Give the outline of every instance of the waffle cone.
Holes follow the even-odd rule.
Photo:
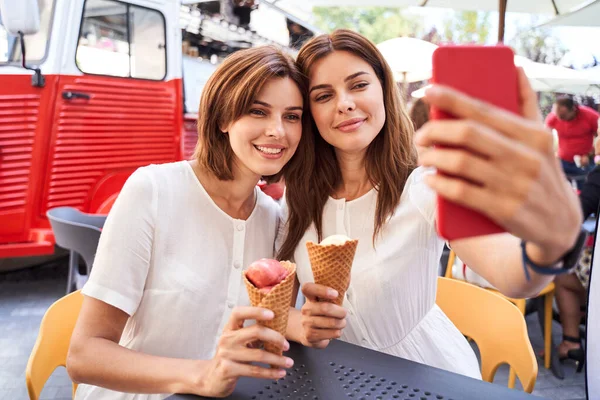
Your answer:
[[[244,273],[244,280],[250,300],[252,306],[265,308],[273,311],[275,315],[273,319],[268,321],[259,321],[258,323],[266,327],[276,331],[285,336],[290,308],[292,299],[294,283],[296,275],[296,264],[286,261],[280,261],[281,265],[288,270],[288,276],[281,282],[273,287],[268,294],[261,293],[257,287],[249,281]],[[275,354],[282,355],[284,350],[270,343],[265,343],[265,350]]]
[[[358,242],[358,240],[351,240],[341,245],[324,245],[316,244],[310,241],[306,243],[315,283],[333,288],[338,292],[338,298],[332,302],[341,306],[346,292],[350,283],[352,265]]]

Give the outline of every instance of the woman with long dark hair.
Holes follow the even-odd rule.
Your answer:
[[[517,116],[470,98],[448,88],[434,86],[427,93],[427,102],[462,118],[450,121],[429,121],[418,133],[416,143],[425,147],[441,144],[447,146],[430,148],[419,160],[422,165],[435,168],[444,174],[430,173],[418,166],[412,124],[403,108],[392,72],[375,45],[359,34],[348,30],[338,30],[309,40],[300,50],[296,62],[309,80],[308,99],[311,115],[306,142],[314,148],[296,170],[286,174],[286,222],[279,242],[279,258],[296,260],[298,281],[307,300],[301,311],[291,310],[288,338],[313,347],[324,347],[335,338],[448,370],[476,377],[480,376],[477,359],[465,339],[435,303],[438,265],[445,241],[436,234],[436,194],[486,214],[510,233],[449,242],[457,255],[502,292],[511,297],[526,297],[534,295],[551,281],[552,277],[533,271],[532,263],[554,274],[554,263],[572,248],[579,237],[581,218],[576,196],[568,185],[552,153],[552,138],[541,122],[535,95],[522,71],[518,72],[522,116]],[[336,298],[333,289],[314,284],[305,242],[318,242],[332,234],[342,234],[359,241],[352,269],[352,279],[342,307],[317,300]],[[528,260],[524,271],[523,254]]]

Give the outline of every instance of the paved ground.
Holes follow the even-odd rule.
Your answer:
[[[0,274],[0,400],[24,400],[28,398],[25,386],[24,372],[28,357],[37,336],[40,321],[47,307],[64,294],[66,282],[66,263],[55,263],[46,266],[12,273]],[[540,364],[539,373],[534,394],[549,399],[564,399],[568,400],[585,399],[584,373],[576,374],[573,365],[565,365],[565,380],[558,380]],[[71,387],[69,379],[64,368],[59,368],[47,383],[39,400],[66,400],[71,398]],[[536,315],[528,315],[527,320],[531,341],[536,352],[543,348],[543,341]],[[508,378],[508,368],[501,367],[496,376],[495,383],[506,385]],[[555,323],[553,327],[554,339],[557,344],[561,337],[560,326]]]

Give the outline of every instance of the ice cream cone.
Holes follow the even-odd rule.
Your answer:
[[[267,293],[261,293],[257,287],[247,279],[244,273],[244,280],[250,300],[252,306],[261,307],[268,309],[274,312],[275,316],[272,320],[258,322],[262,325],[285,335],[287,326],[289,311],[291,305],[294,283],[296,275],[296,264],[286,261],[280,261],[281,265],[288,270],[288,276]],[[275,354],[282,355],[284,350],[270,343],[265,343],[265,350]]]
[[[358,240],[349,240],[341,245],[324,245],[316,244],[310,241],[306,243],[315,283],[327,286],[335,289],[338,293],[338,298],[332,302],[341,306],[346,292],[350,283],[352,265],[358,242]]]

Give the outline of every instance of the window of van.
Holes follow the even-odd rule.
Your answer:
[[[166,74],[166,49],[165,22],[164,17],[159,11],[112,0],[86,0],[80,30],[79,40],[76,55],[76,63],[79,69],[84,73],[155,80],[163,80]]]

